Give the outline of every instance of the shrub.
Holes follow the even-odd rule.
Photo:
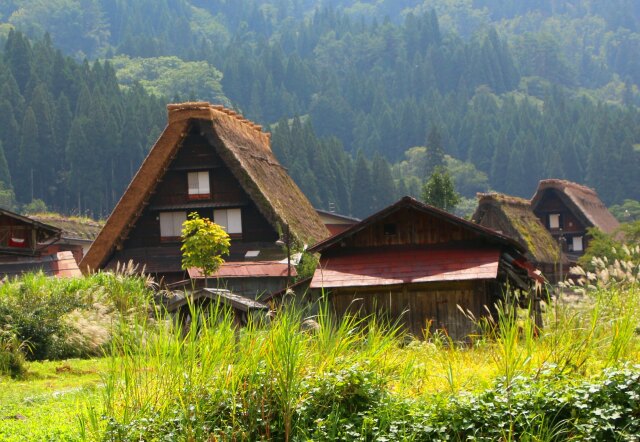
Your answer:
[[[26,371],[24,354],[22,350],[26,344],[20,342],[14,334],[8,331],[0,330],[0,375],[7,375],[13,377],[19,377]]]
[[[85,278],[69,279],[50,278],[42,274],[29,274],[3,283],[0,287],[0,328],[10,328],[20,342],[28,342],[28,351],[22,347],[27,359],[32,360],[57,359],[72,357],[85,357],[101,354],[103,346],[110,340],[111,326],[113,320],[120,316],[147,316],[151,292],[147,287],[149,282],[145,277],[135,276],[122,271],[118,273],[99,273]]]

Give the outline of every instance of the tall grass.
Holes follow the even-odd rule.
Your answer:
[[[640,340],[636,332],[640,309],[640,293],[635,283],[625,285],[593,286],[575,301],[547,307],[544,314],[545,328],[539,329],[527,312],[497,305],[493,317],[478,321],[481,334],[472,338],[472,345],[458,345],[439,332],[420,342],[406,335],[399,326],[375,315],[334,317],[328,303],[320,303],[315,314],[297,305],[284,306],[269,323],[250,321],[246,328],[237,328],[231,312],[215,304],[203,312],[190,304],[192,320],[186,328],[159,310],[152,318],[138,314],[134,320],[119,317],[109,348],[110,366],[104,380],[103,402],[89,405],[81,423],[86,439],[115,440],[374,440],[377,436],[405,440],[464,439],[553,441],[592,434],[614,434],[619,425],[631,425],[613,413],[610,422],[598,417],[625,405],[633,415],[640,410],[597,379],[607,376],[635,395],[632,381],[640,369],[626,365],[639,362]],[[585,422],[600,422],[591,431]],[[303,326],[310,319],[316,322],[314,327]],[[596,400],[590,390],[603,392]]]

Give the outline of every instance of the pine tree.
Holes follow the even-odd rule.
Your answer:
[[[424,176],[430,176],[436,169],[444,166],[444,153],[441,136],[437,126],[433,125],[431,128],[427,137],[426,152],[426,156]]]
[[[378,154],[376,154],[373,159],[371,173],[372,186],[371,191],[374,199],[373,204],[374,211],[382,209],[393,203],[395,201],[396,191],[395,184],[391,172],[390,164],[382,157]]]
[[[452,212],[455,207],[460,201],[460,196],[456,191],[453,181],[446,169],[438,167],[423,185],[422,194],[422,199],[425,203],[449,212]]]
[[[0,141],[0,182],[2,185],[1,187],[4,189],[12,189],[12,181],[8,165],[2,144]]]
[[[372,213],[374,201],[373,200],[371,175],[369,165],[362,151],[358,151],[355,164],[355,168],[351,185],[351,207],[353,216],[364,218]]]
[[[36,168],[39,153],[38,132],[38,127],[36,118],[33,110],[29,107],[26,112],[22,125],[18,164],[18,172],[15,177],[15,186],[17,199],[21,202],[29,202],[36,198],[35,190],[39,187],[39,179]]]

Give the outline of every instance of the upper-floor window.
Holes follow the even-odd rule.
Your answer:
[[[237,208],[235,209],[226,209],[214,210],[214,222],[219,225],[223,227],[229,235],[238,234],[242,234],[242,226],[241,209]]]
[[[209,171],[200,171],[198,172],[188,172],[188,192],[189,198],[205,198],[210,196]]]
[[[552,229],[558,229],[562,227],[560,214],[549,214],[548,218],[549,224],[549,228]]]
[[[159,216],[160,224],[160,234],[161,238],[178,238],[181,236],[182,226],[183,222],[187,219],[186,212],[160,212]]]

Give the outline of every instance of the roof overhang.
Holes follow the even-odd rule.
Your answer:
[[[321,260],[312,280],[310,288],[325,288],[381,286],[405,284],[497,279],[501,250],[491,249],[427,250],[370,251],[366,253],[354,253]]]
[[[226,262],[213,274],[207,277],[214,279],[222,278],[226,279],[237,278],[265,278],[269,277],[280,278],[290,276],[298,276],[295,267],[291,265],[290,274],[287,269],[287,263],[275,261],[247,261],[245,262]],[[205,279],[201,269],[191,267],[188,271],[189,277],[193,279]]]

